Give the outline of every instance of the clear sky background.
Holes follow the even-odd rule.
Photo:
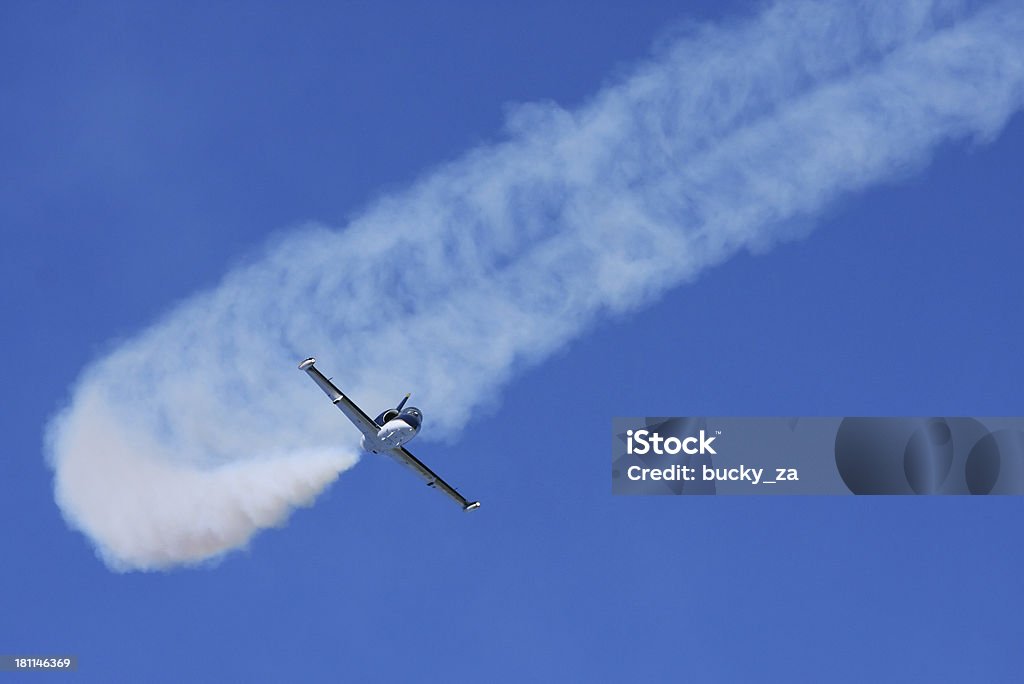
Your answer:
[[[381,6],[371,3],[288,6],[221,3],[209,6],[50,3],[0,8],[0,198],[4,456],[1,461],[0,653],[75,653],[82,681],[547,680],[1015,680],[1023,664],[1020,498],[611,498],[607,458],[613,415],[1022,415],[1023,194],[1024,118],[1017,114],[993,143],[942,145],[925,168],[836,203],[807,237],[756,256],[744,252],[642,310],[604,321],[556,355],[516,376],[453,443],[418,442],[417,455],[485,506],[466,516],[389,462],[366,458],[309,507],[211,567],[151,573],[114,574],[61,518],[42,451],[42,429],[86,364],[184,298],[215,283],[228,268],[280,231],[310,218],[339,225],[373,199],[482,143],[499,139],[507,103],[550,100],[571,109],[648,53],[653,42],[681,20],[720,20],[752,11],[742,3],[452,3]]]

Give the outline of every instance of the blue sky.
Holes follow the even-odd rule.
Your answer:
[[[455,438],[418,442],[415,453],[485,507],[466,517],[390,463],[364,459],[282,527],[265,532],[212,567],[148,573],[111,573],[82,534],[69,530],[53,500],[53,475],[43,456],[43,431],[84,367],[306,219],[342,226],[377,197],[398,191],[469,149],[500,140],[509,103],[551,101],[571,110],[622,75],[682,21],[730,21],[755,11],[743,4],[554,3],[375,7],[367,3],[289,8],[241,3],[189,9],[98,4],[3,8],[0,23],[4,183],[0,183],[5,375],[4,430],[14,437],[0,471],[5,540],[0,653],[55,652],[78,654],[80,679],[211,680],[669,679],[1012,680],[1021,666],[1019,500],[831,498],[611,499],[607,465],[610,419],[624,415],[1020,415],[1023,198],[1016,178],[1024,150],[1024,119],[1015,114],[994,141],[947,140],[897,176],[829,202],[806,237],[755,255],[742,251],[641,308],[590,321],[583,334],[542,361],[521,368]],[[426,435],[441,409],[423,403]]]

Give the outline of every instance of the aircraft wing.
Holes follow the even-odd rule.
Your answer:
[[[351,400],[314,366],[312,358],[306,360],[299,367],[307,373],[324,392],[332,402],[363,434],[375,440],[380,427]]]
[[[472,510],[480,506],[480,502],[470,502],[455,489],[431,470],[404,447],[393,448],[388,452],[390,456],[416,472],[430,486],[440,491],[457,502],[466,511]]]

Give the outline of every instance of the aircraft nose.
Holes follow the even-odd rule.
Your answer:
[[[389,421],[389,422],[379,430],[378,437],[381,441],[391,446],[398,446],[405,442],[414,431],[402,421],[398,420]]]

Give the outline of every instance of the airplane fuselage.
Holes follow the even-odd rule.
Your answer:
[[[366,452],[379,453],[402,446],[411,440],[418,432],[422,424],[422,413],[416,407],[408,407],[403,410],[389,409],[375,419],[375,423],[380,426],[375,438],[367,434],[362,437],[361,446]]]

